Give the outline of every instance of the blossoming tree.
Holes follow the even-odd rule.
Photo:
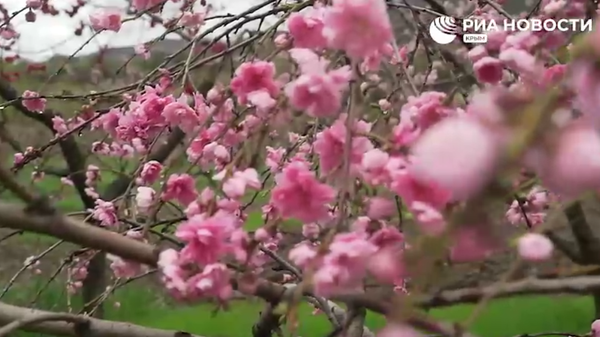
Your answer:
[[[114,289],[105,287],[109,276],[124,284],[149,275],[158,275],[167,294],[179,300],[197,302],[210,299],[224,305],[236,294],[259,297],[267,302],[252,332],[255,337],[271,336],[286,316],[290,330],[294,328],[298,303],[306,299],[329,317],[333,336],[417,336],[428,333],[450,336],[470,336],[470,325],[491,298],[536,293],[597,293],[600,286],[597,265],[600,261],[600,239],[590,219],[600,186],[599,82],[600,35],[549,31],[491,32],[486,45],[439,45],[430,40],[426,27],[435,15],[469,14],[496,21],[512,15],[502,9],[502,1],[487,0],[443,6],[431,0],[423,7],[385,0],[265,1],[238,15],[212,16],[206,3],[181,0],[133,0],[130,14],[102,7],[93,13],[88,21],[94,32],[120,31],[125,22],[150,17],[188,44],[135,84],[89,93],[55,96],[34,87],[18,93],[6,76],[0,81],[3,113],[14,110],[52,131],[53,137],[43,146],[16,152],[10,167],[0,167],[0,183],[21,202],[0,201],[0,227],[45,234],[82,246],[69,258],[67,288],[71,294],[84,293],[83,314],[44,312],[0,302],[0,337],[20,329],[72,336],[177,336],[182,333],[102,320],[101,307]],[[61,182],[76,191],[84,206],[84,221],[60,210],[48,197],[25,185],[22,169],[37,165],[54,146],[60,148],[67,171]],[[507,250],[514,250],[518,257],[509,271],[490,286],[429,292],[425,285],[440,271],[462,262],[481,261]],[[596,4],[582,0],[540,0],[521,15],[530,18],[594,18]],[[556,247],[583,269],[571,274],[513,280],[520,265],[551,259]],[[58,15],[50,0],[28,0],[26,8],[14,13],[3,12],[0,37],[9,43],[20,37],[10,21],[21,14],[34,23],[40,15]],[[479,303],[467,322],[439,322],[422,309],[464,302]],[[103,170],[87,161],[86,150],[104,161],[113,158],[129,161],[133,169],[99,189]],[[269,15],[280,15],[275,25],[232,44],[228,36],[250,22],[262,20]],[[232,76],[207,78],[198,86],[193,76],[214,60],[235,63]],[[204,26],[212,19],[225,31],[208,44],[221,43],[221,48],[210,56],[194,47],[215,29]],[[400,12],[414,40],[399,44],[389,17]],[[54,100],[83,100],[87,103],[74,116],[50,108]],[[232,59],[231,54],[268,39],[277,47],[259,58],[244,52]],[[366,310],[386,316],[387,326],[374,333],[363,325]],[[161,8],[168,3],[181,5],[178,18],[160,21]],[[522,226],[526,232],[517,238],[494,234],[500,226]],[[574,234],[567,238],[555,229],[564,215]],[[178,148],[184,149],[185,165],[169,165],[169,159]],[[134,49],[141,59],[152,52],[153,41]],[[87,150],[77,136],[100,135]],[[118,95],[120,103],[102,108],[102,98]],[[297,229],[301,239],[285,241],[290,228]],[[26,260],[26,268],[38,264],[44,253]],[[283,271],[277,278],[267,276],[273,264]],[[41,170],[35,168],[34,179],[45,179]],[[111,275],[105,275],[105,258],[110,262]],[[179,54],[188,56],[178,64],[172,60]],[[597,321],[590,328],[595,336],[600,330]],[[500,210],[506,215],[498,217],[489,209]],[[445,80],[444,90],[432,90]]]

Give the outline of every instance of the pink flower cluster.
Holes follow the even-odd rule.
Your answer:
[[[182,299],[190,299],[204,297],[214,297],[221,300],[226,300],[231,296],[232,292],[230,281],[231,273],[227,267],[218,260],[227,256],[231,256],[241,262],[245,261],[247,257],[245,246],[248,242],[247,233],[240,228],[241,222],[229,213],[224,211],[219,211],[211,216],[205,213],[193,215],[185,222],[179,225],[175,235],[187,245],[180,251],[170,249],[162,252],[160,256],[159,265],[163,273],[163,280],[168,290],[176,297]]]
[[[321,296],[329,296],[337,293],[358,291],[362,287],[365,276],[370,274],[382,282],[390,284],[401,284],[405,275],[402,260],[404,237],[395,227],[380,222],[380,229],[371,233],[369,229],[372,220],[365,217],[358,220],[354,225],[354,232],[342,233],[336,235],[326,254],[322,256],[317,253],[318,243],[306,241],[299,244],[289,252],[289,259],[303,269],[317,268],[313,278],[315,293]]]

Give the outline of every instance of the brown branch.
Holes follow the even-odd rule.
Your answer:
[[[177,336],[182,332],[154,329],[122,322],[117,322],[102,320],[80,315],[60,314],[33,309],[19,307],[0,302],[0,324],[5,326],[0,329],[0,336],[5,333],[20,329],[27,331],[53,335],[67,336],[106,337],[172,337]],[[185,333],[186,336],[195,337],[200,337],[198,336]]]
[[[559,234],[553,231],[549,230],[544,232],[544,233],[553,243],[555,247],[565,255],[572,261],[578,264],[584,264],[584,259],[582,255],[576,242],[569,241],[565,238]]]
[[[278,304],[289,299],[293,294],[295,287],[290,287],[285,289],[281,297],[277,302],[269,303],[265,309],[260,314],[259,320],[252,328],[252,335],[255,337],[271,337],[273,332],[277,331],[280,327],[281,320],[284,314],[275,312],[276,307],[277,308]]]
[[[152,246],[132,240],[118,234],[71,219],[61,215],[39,215],[26,213],[21,206],[14,204],[0,202],[0,225],[7,228],[20,229],[37,233],[51,235],[60,239],[82,245],[82,246],[109,252],[127,259],[134,260],[155,267],[157,260],[157,251]]]
[[[427,308],[446,306],[462,303],[469,303],[476,302],[491,293],[496,294],[494,298],[538,294],[556,294],[560,293],[581,294],[586,294],[593,290],[600,290],[600,277],[596,276],[583,276],[579,277],[571,277],[567,278],[546,280],[547,279],[526,279],[518,281],[478,288],[469,288],[447,291],[443,291],[435,295],[421,297],[416,302],[417,305]]]
[[[598,202],[595,196],[587,197],[580,201],[575,202],[567,206],[564,211],[565,214],[574,236],[578,245],[581,256],[581,264],[593,264],[597,263],[600,256],[600,240],[590,225],[586,215],[585,209],[588,205],[593,203],[597,205]]]
[[[37,323],[57,321],[60,321],[78,324],[87,324],[88,320],[84,317],[65,313],[38,313],[40,314],[35,314],[24,317],[18,320],[15,320],[10,323],[3,326],[0,330],[0,337],[8,336],[15,331]]]
[[[366,310],[362,307],[351,305],[348,310],[347,321],[345,324],[345,333],[342,335],[349,337],[360,337],[364,336],[365,329],[364,325],[366,314]]]

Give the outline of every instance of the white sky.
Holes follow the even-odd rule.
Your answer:
[[[75,17],[71,18],[67,15],[62,13],[58,16],[49,16],[39,12],[35,23],[29,23],[25,21],[24,12],[12,20],[12,24],[21,35],[14,49],[24,58],[35,61],[43,61],[54,55],[70,55],[89,39],[92,33],[90,29],[85,29],[81,37],[73,34],[80,21],[87,23],[90,14],[102,7],[126,8],[127,4],[126,0],[87,0],[91,5],[84,6]],[[118,47],[133,46],[150,40],[164,33],[164,28],[157,26],[151,29],[147,20],[138,20],[126,22],[118,33],[110,32],[104,32],[99,35],[77,54],[82,55],[95,52],[102,46]],[[227,14],[237,14],[263,1],[264,0],[207,0],[215,9],[208,15]],[[4,7],[11,13],[24,7],[26,0],[0,0]],[[77,0],[49,0],[52,5],[59,10],[64,9],[70,9]],[[174,17],[181,2],[174,4],[169,2],[165,7],[162,17]],[[213,20],[206,23],[203,29],[212,26],[220,20]],[[249,24],[247,28],[256,28],[258,23],[253,26]],[[269,21],[273,22],[276,18],[272,17]],[[270,9],[266,7],[261,12]]]

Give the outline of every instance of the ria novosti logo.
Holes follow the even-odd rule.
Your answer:
[[[458,31],[458,26],[455,18],[446,16],[439,16],[432,21],[429,28],[429,32],[431,37],[436,43],[443,44],[448,44],[454,41],[457,35]]]
[[[464,43],[487,43],[488,34],[497,31],[556,31],[577,33],[578,32],[589,32],[593,30],[593,23],[591,19],[505,19],[502,21],[486,20],[479,18],[473,17],[462,19],[457,19],[446,16],[439,16],[432,21],[429,28],[429,33],[434,42],[441,44],[448,44],[453,42],[459,34],[459,26],[461,26],[462,39]]]

